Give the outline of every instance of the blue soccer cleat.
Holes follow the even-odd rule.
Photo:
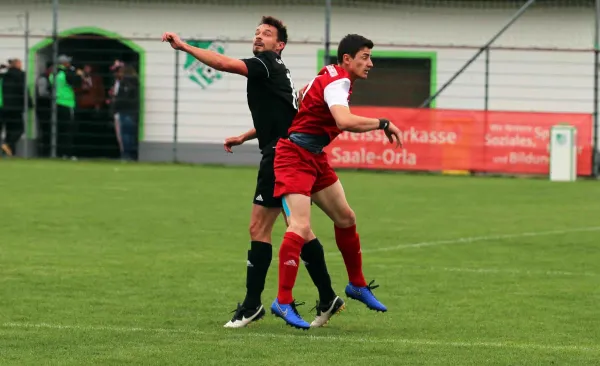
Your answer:
[[[297,310],[296,307],[305,303],[296,303],[295,301],[290,304],[280,304],[277,297],[271,305],[271,310],[272,314],[282,319],[290,326],[300,329],[308,330],[310,328],[310,324],[302,319]]]
[[[346,295],[350,298],[361,302],[365,304],[369,309],[374,310],[380,312],[386,312],[387,308],[380,302],[376,298],[373,294],[372,290],[380,286],[375,284],[373,287],[374,280],[369,283],[369,286],[361,287],[355,286],[349,282],[345,290]]]

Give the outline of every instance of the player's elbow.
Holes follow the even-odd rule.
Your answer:
[[[336,121],[336,124],[338,128],[342,131],[346,131],[348,129],[347,125],[341,122]]]
[[[353,122],[352,115],[350,114],[347,106],[338,105],[330,106],[330,111],[335,121],[338,128],[343,131],[347,131],[353,127]]]
[[[350,118],[338,118],[335,120],[338,128],[342,131],[347,131],[351,130],[353,126],[352,122]]]

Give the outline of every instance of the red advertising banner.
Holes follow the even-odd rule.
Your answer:
[[[497,173],[532,174],[549,174],[549,140],[551,127],[558,124],[568,124],[577,128],[577,173],[581,176],[591,175],[591,163],[593,119],[591,114],[511,112],[397,108],[352,106],[353,113],[365,116],[390,119],[403,131],[404,147],[396,149],[388,141],[383,132],[379,130],[361,134],[344,132],[326,149],[333,168],[366,168],[396,170],[418,170],[427,171],[464,170]]]

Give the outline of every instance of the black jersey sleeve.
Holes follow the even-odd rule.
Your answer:
[[[273,64],[275,61],[277,54],[271,51],[266,51],[259,54],[252,58],[242,59],[242,61],[246,64],[248,71],[248,78],[270,78],[273,68]]]

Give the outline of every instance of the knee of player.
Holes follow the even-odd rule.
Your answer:
[[[341,228],[351,227],[352,226],[356,224],[356,216],[354,212],[351,208],[348,207],[348,208],[342,211],[339,216],[335,225]]]
[[[311,238],[311,236],[314,236],[311,229],[310,224],[307,222],[291,222],[288,231],[291,231],[297,234],[306,240],[312,239]]]
[[[266,225],[259,221],[251,221],[249,228],[249,233],[252,241],[270,242],[271,232],[270,228]]]

